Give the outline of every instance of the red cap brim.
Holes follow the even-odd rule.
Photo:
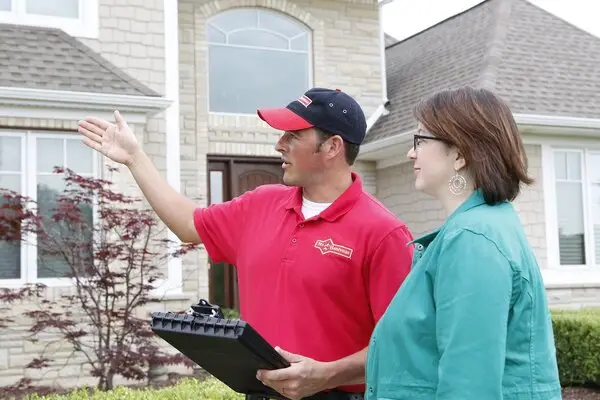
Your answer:
[[[294,131],[311,128],[313,125],[287,108],[276,108],[272,109],[261,109],[257,110],[258,116],[273,128],[284,131]]]

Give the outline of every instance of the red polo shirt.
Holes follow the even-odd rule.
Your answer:
[[[281,185],[263,185],[228,202],[197,209],[194,214],[195,226],[210,257],[215,261],[233,264],[237,267],[241,314],[271,345],[320,361],[334,361],[359,351],[367,346],[374,327],[410,270],[413,247],[406,244],[413,239],[406,226],[372,196],[363,190],[360,178],[353,173],[353,184],[320,215],[305,220],[301,214],[302,192],[300,188]],[[364,385],[341,388],[352,391],[363,391]]]

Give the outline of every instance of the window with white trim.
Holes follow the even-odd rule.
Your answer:
[[[0,0],[0,23],[8,23],[61,29],[70,35],[77,37],[98,38],[98,0]]]
[[[67,167],[82,176],[97,176],[97,154],[82,143],[81,138],[74,135],[27,132],[0,131],[0,188],[12,190],[36,201],[39,215],[47,219],[52,213],[56,198],[66,186],[62,175],[53,173],[54,166]],[[24,241],[6,242],[0,241],[0,285],[5,284],[31,282],[65,277],[67,266],[63,258],[42,254],[38,247],[44,248],[43,243],[36,243],[36,237],[26,237]],[[84,215],[92,225],[93,210],[84,210]]]
[[[553,177],[554,185],[556,236],[548,242],[557,244],[558,264],[562,267],[592,267],[600,264],[600,151],[563,148],[554,148],[551,153],[553,160]]]
[[[260,8],[237,8],[219,13],[210,20],[207,27],[208,59],[209,111],[214,113],[255,114],[258,107],[280,107],[308,90],[311,81],[310,64],[310,30],[297,20],[278,12]]]

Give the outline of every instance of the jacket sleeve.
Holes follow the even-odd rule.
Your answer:
[[[440,356],[440,362],[438,370],[438,384],[436,400],[502,400],[502,384],[506,350],[507,325],[512,288],[512,269],[509,262],[492,241],[481,234],[463,230],[447,240],[441,250],[434,283],[434,296],[436,307],[436,335]]]

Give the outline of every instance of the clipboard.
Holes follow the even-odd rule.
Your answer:
[[[262,384],[256,377],[257,369],[275,369],[284,368],[290,365],[250,324],[241,319],[224,318],[219,308],[203,300],[193,307],[191,313],[161,312],[151,312],[151,328],[156,334],[213,376],[238,393],[285,399],[281,394]]]

